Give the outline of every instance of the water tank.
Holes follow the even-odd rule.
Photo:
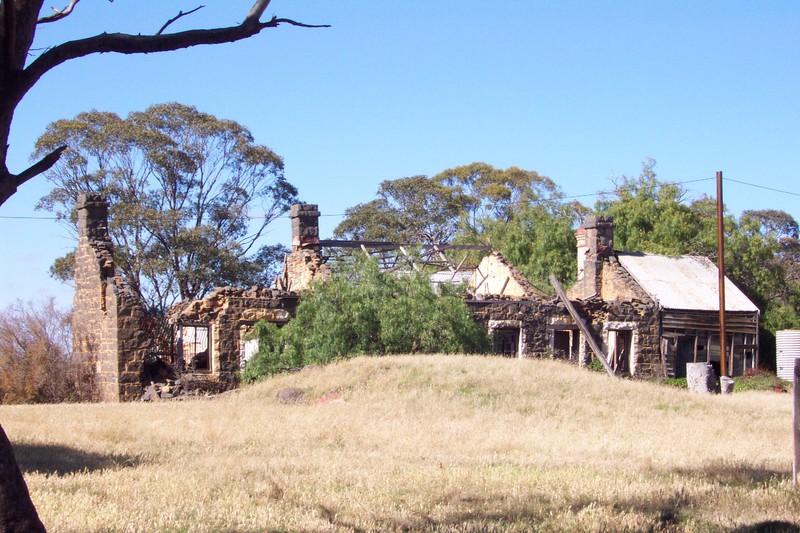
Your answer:
[[[800,330],[782,330],[776,332],[777,350],[777,375],[782,379],[789,381],[793,381],[793,373],[795,360],[800,358]]]

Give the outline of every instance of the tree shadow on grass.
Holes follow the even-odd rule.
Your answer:
[[[29,443],[17,443],[13,445],[15,455],[21,471],[26,474],[36,472],[51,475],[64,475],[81,472],[90,472],[108,469],[117,469],[137,466],[143,462],[142,457],[119,454],[104,454],[82,450],[61,445]]]
[[[772,481],[780,482],[793,479],[790,470],[784,471],[755,466],[744,463],[734,464],[715,462],[697,468],[687,468],[671,470],[670,472],[677,475],[703,479],[712,482],[726,485],[739,486],[754,484],[759,484]]]

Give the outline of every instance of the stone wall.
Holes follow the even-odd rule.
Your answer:
[[[138,299],[129,289],[121,277],[116,276],[113,255],[113,245],[108,234],[108,203],[99,195],[87,194],[81,196],[77,202],[79,242],[75,252],[75,292],[73,304],[73,350],[76,358],[89,362],[94,370],[93,383],[95,399],[102,401],[124,401],[137,399],[141,394],[140,373],[151,342],[139,325],[146,312]]]
[[[519,323],[523,346],[522,357],[551,357],[549,332],[547,327],[553,316],[559,315],[561,311],[555,300],[548,298],[541,299],[509,299],[469,300],[465,301],[476,321],[490,331],[490,323]]]
[[[618,327],[631,325],[635,334],[635,352],[634,375],[638,377],[663,377],[664,369],[660,346],[660,323],[656,306],[651,300],[634,299],[626,301],[605,301],[599,298],[592,298],[587,300],[572,302],[579,314],[585,317],[602,349],[607,350],[607,337],[609,325]]]
[[[231,387],[235,385],[236,376],[241,368],[243,335],[247,333],[257,321],[263,320],[280,324],[286,323],[294,314],[298,299],[296,295],[286,294],[276,289],[258,288],[245,289],[225,287],[217,289],[205,298],[179,304],[170,311],[168,319],[172,324],[205,324],[211,327],[210,352],[210,371],[206,378],[226,383]]]

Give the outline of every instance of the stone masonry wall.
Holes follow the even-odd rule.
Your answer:
[[[517,321],[521,323],[521,332],[525,338],[523,357],[550,357],[549,333],[547,326],[551,317],[559,313],[557,302],[552,299],[528,299],[524,300],[506,299],[495,299],[493,300],[467,300],[466,302],[475,320],[488,329],[489,321]]]
[[[227,287],[217,289],[205,298],[178,305],[171,310],[169,317],[171,323],[208,324],[211,328],[210,351],[210,360],[211,372],[207,378],[225,383],[231,387],[235,386],[236,376],[241,367],[242,359],[241,347],[243,331],[247,329],[260,320],[284,324],[293,316],[298,300],[297,296],[284,293],[276,289],[258,288],[244,289]]]
[[[75,252],[75,287],[73,321],[73,350],[77,358],[90,362],[94,371],[94,398],[101,401],[135,400],[141,395],[140,375],[143,362],[149,346],[149,340],[143,337],[140,321],[144,314],[144,308],[130,291],[121,278],[115,275],[112,243],[108,234],[108,203],[99,195],[87,194],[80,197],[76,206],[78,213],[79,242]]]
[[[661,359],[660,342],[660,326],[657,308],[651,300],[634,299],[627,301],[604,301],[599,298],[592,298],[584,301],[572,302],[579,314],[585,317],[589,317],[588,322],[593,330],[595,339],[605,351],[605,337],[603,329],[604,324],[615,323],[635,324],[637,341],[635,348],[635,376],[644,378],[663,376],[663,364]]]

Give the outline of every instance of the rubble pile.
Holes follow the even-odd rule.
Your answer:
[[[168,379],[164,382],[152,382],[145,389],[140,401],[182,400],[206,398],[225,392],[231,388],[229,384],[218,382],[213,382],[184,379]]]

